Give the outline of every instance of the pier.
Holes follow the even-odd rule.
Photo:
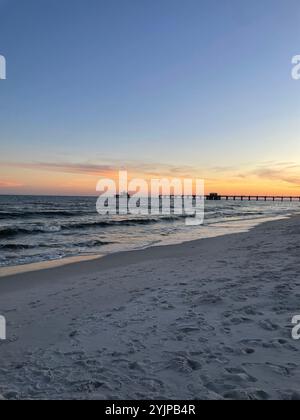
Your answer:
[[[260,195],[221,195],[217,193],[211,193],[204,196],[204,199],[208,201],[219,201],[223,200],[228,201],[254,201],[275,202],[300,202],[300,196],[282,196]],[[160,200],[165,199],[169,199],[173,200],[176,198],[180,198],[182,199],[187,198],[191,198],[195,200],[198,196],[194,195],[192,196],[176,195],[170,194],[172,195],[161,195],[154,197],[148,196],[149,201],[152,198],[156,198]],[[118,195],[114,196],[119,201],[124,195]],[[128,193],[127,197],[128,201],[133,196]]]
[[[272,196],[262,195],[264,196],[258,195],[220,195],[217,193],[209,193],[211,194],[205,196],[206,200],[213,201],[218,201],[223,200],[230,201],[228,200],[235,201],[261,201],[268,202],[266,201],[279,202],[277,201],[282,202],[288,201],[289,202],[293,202],[295,201],[300,202],[300,196]]]

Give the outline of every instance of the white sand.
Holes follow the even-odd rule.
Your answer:
[[[117,254],[100,259],[0,278],[0,314],[6,316],[8,323],[8,340],[0,343],[0,394],[7,399],[68,399],[219,399],[223,398],[268,399],[300,399],[300,343],[291,339],[291,318],[300,312],[300,218],[267,223],[254,228],[251,232],[204,240],[185,244]]]

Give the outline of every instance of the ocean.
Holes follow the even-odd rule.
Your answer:
[[[205,205],[205,222],[203,226],[186,226],[183,217],[173,216],[168,217],[140,216],[101,216],[96,211],[96,197],[0,196],[0,267],[14,266],[38,262],[54,260],[77,256],[104,255],[114,252],[126,250],[141,249],[146,247],[180,243],[191,240],[244,231],[261,222],[281,218],[300,212],[300,203],[294,202],[259,202],[207,201]]]

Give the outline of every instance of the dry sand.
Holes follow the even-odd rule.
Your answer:
[[[300,217],[266,223],[258,226],[249,232],[176,245],[112,255],[99,259],[0,278],[0,314],[7,318],[8,340],[0,343],[0,394],[6,399],[265,399],[300,399],[300,341],[293,341],[291,337],[293,315],[300,314]]]

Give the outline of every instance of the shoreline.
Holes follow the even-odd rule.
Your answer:
[[[93,255],[89,256],[77,255],[79,256],[68,257],[60,259],[26,264],[14,266],[2,267],[0,269],[0,279],[2,278],[28,273],[62,267],[67,265],[71,265],[76,263],[80,263],[85,261],[89,261],[102,258],[102,255]]]
[[[100,260],[110,255],[120,254],[124,252],[136,252],[154,248],[183,245],[189,243],[231,235],[246,233],[250,231],[259,225],[276,221],[284,220],[291,217],[298,217],[294,215],[287,216],[276,216],[264,217],[231,221],[228,226],[224,221],[213,223],[205,227],[207,230],[206,236],[196,239],[185,240],[172,243],[163,242],[159,244],[146,246],[130,250],[117,250],[112,252],[87,255],[79,255],[52,260],[36,262],[11,266],[0,267],[0,281],[4,278],[32,272],[52,269],[94,260]],[[213,227],[225,224],[225,227],[219,232],[208,232]],[[236,225],[240,225],[241,223],[245,225],[241,227],[236,227]]]
[[[248,232],[205,239],[180,244],[112,254],[99,259],[71,264],[50,269],[4,277],[0,282],[0,314],[7,318],[7,341],[0,342],[0,395],[5,399],[152,399],[210,399],[300,399],[300,343],[291,339],[292,316],[300,313],[299,295],[300,277],[299,244],[299,215],[287,219],[260,224]]]

